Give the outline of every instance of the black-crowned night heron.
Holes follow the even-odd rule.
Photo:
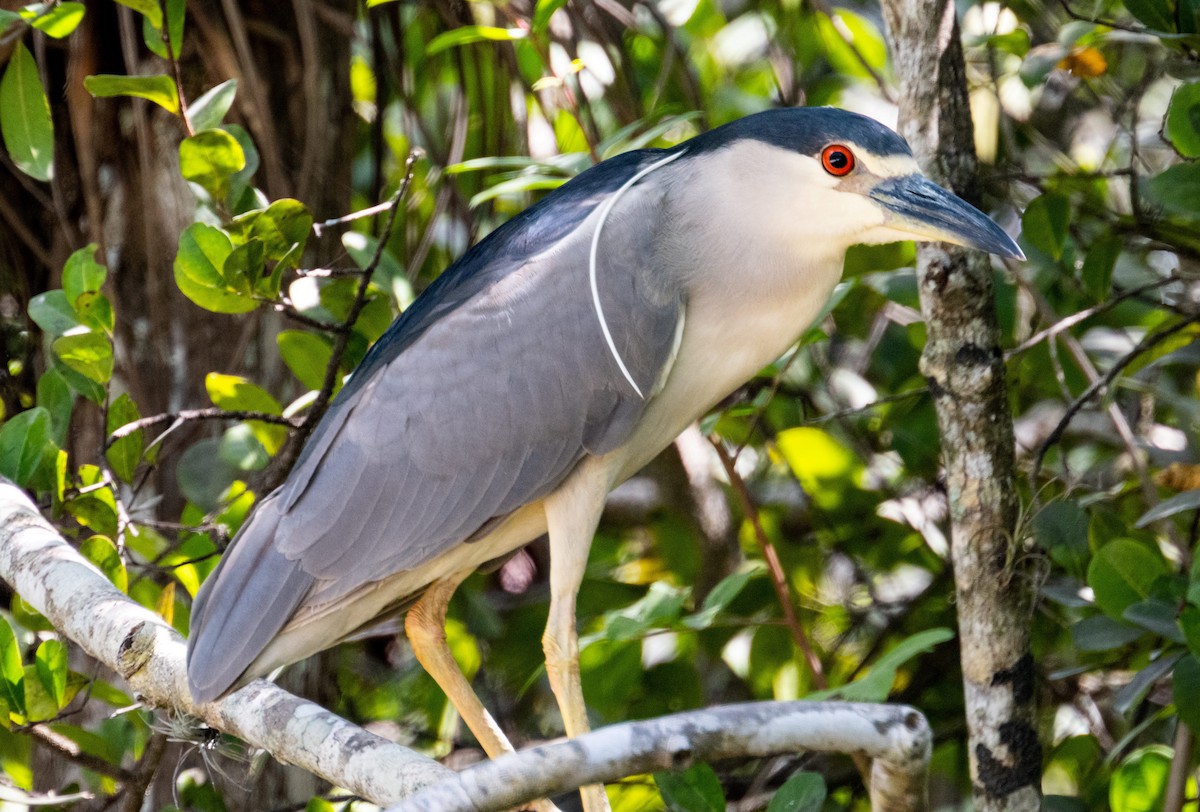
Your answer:
[[[776,110],[752,115],[668,149],[631,151],[592,167],[489,235],[440,276],[372,348],[316,429],[286,482],[262,500],[195,599],[188,655],[189,684],[197,701],[208,702],[250,679],[325,649],[388,614],[407,606],[406,630],[419,661],[441,685],[490,756],[512,750],[452,660],[445,642],[444,619],[451,593],[470,572],[549,532],[551,608],[543,641],[549,678],[570,737],[588,730],[579,676],[574,603],[606,494],[667,446],[686,426],[787,349],[819,312],[839,279],[848,247],[913,239],[953,242],[1010,257],[1022,257],[1017,245],[987,216],[922,176],[904,139],[872,119],[830,108]]]

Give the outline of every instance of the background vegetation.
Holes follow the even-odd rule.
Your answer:
[[[190,598],[256,497],[278,480],[315,414],[395,315],[475,239],[593,162],[634,147],[670,145],[706,128],[773,105],[834,104],[894,120],[892,75],[875,5],[729,0],[343,3],[95,1],[3,6],[0,17],[0,472],[36,494],[48,513],[121,588],[186,631]],[[1200,573],[1192,568],[1200,521],[1197,337],[1200,194],[1200,9],[1189,0],[1067,2],[959,3],[988,209],[1020,237],[1030,261],[996,266],[1024,508],[1013,551],[1040,562],[1033,628],[1048,809],[1146,811],[1196,797],[1192,731],[1200,722]],[[841,697],[914,703],[935,727],[933,806],[957,810],[970,797],[935,418],[917,362],[924,341],[909,245],[852,251],[833,309],[798,344],[611,499],[580,600],[584,689],[596,724],[751,698]],[[181,742],[122,692],[12,594],[0,630],[0,799],[80,792],[73,809],[132,808],[154,808],[343,808],[353,802],[274,764],[247,764],[221,743]],[[453,603],[449,631],[455,654],[517,745],[560,734],[538,644],[546,613],[545,549],[537,543],[496,572],[475,576]],[[478,756],[470,737],[400,639],[384,635],[328,653],[288,672],[289,685],[382,734],[461,764]],[[787,778],[799,809],[864,809],[865,793],[851,761],[802,756],[630,780],[609,790],[617,810],[762,808]],[[380,247],[391,206],[349,222],[325,222],[392,200],[399,216]]]

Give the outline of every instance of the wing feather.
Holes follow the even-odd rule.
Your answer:
[[[324,419],[284,485],[266,500],[243,530],[219,571],[246,567],[249,574],[225,574],[207,584],[199,599],[189,668],[197,671],[194,685],[207,696],[227,689],[293,614],[320,610],[358,588],[423,564],[473,536],[479,528],[551,493],[586,453],[606,453],[626,440],[647,404],[626,381],[604,341],[589,293],[587,257],[598,203],[657,154],[641,153],[601,164],[596,181],[562,192],[552,215],[574,221],[570,229],[554,221],[549,208],[516,218],[469,253],[410,308],[368,355]],[[654,237],[664,211],[656,186],[635,185],[621,198],[602,235],[598,279],[605,315],[629,370],[643,392],[651,392],[669,362],[683,305],[679,286],[656,269]],[[215,671],[197,663],[215,656],[225,633],[239,637],[220,652],[226,662]],[[313,652],[338,641],[313,641]],[[247,588],[264,589],[262,599]]]

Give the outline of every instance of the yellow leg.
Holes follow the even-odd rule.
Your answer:
[[[449,602],[456,588],[471,571],[467,570],[434,582],[414,605],[408,609],[405,619],[405,630],[417,660],[442,689],[490,758],[514,752],[512,745],[474,692],[449,650],[445,630],[445,618]],[[539,812],[558,812],[557,807],[547,800],[540,800],[532,805]]]
[[[582,581],[592,541],[607,491],[607,480],[599,469],[580,468],[563,487],[545,500],[550,546],[550,577],[551,595],[549,617],[543,640],[548,678],[560,708],[567,736],[574,737],[590,730],[580,679],[578,639],[576,625],[576,597]],[[609,812],[610,808],[603,785],[588,785],[580,789],[585,812]]]

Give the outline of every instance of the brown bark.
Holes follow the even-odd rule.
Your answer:
[[[1040,803],[1041,749],[1035,725],[1034,666],[1029,650],[1031,607],[1030,573],[1014,533],[1019,507],[1014,481],[1014,444],[989,260],[982,254],[942,245],[927,245],[917,251],[921,303],[929,338],[920,364],[935,399],[951,506],[952,561],[955,573],[971,774],[977,811],[1037,809]],[[900,85],[900,128],[929,176],[968,199],[977,199],[977,169],[961,40],[954,5],[946,0],[884,0],[883,9]]]

